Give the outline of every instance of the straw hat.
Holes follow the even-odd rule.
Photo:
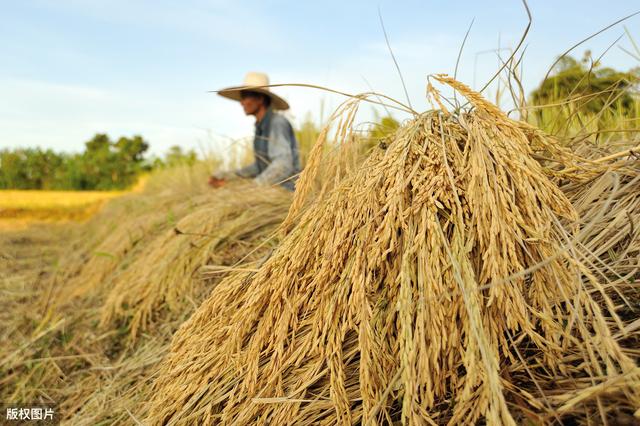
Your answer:
[[[274,109],[283,110],[289,109],[289,104],[283,99],[274,93],[270,91],[269,84],[269,79],[267,74],[259,72],[248,72],[246,75],[242,86],[237,86],[225,88],[218,91],[217,93],[222,96],[234,100],[239,101],[241,100],[240,93],[243,90],[248,90],[261,93],[271,98],[271,105]]]

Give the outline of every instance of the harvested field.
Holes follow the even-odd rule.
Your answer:
[[[46,191],[24,190],[1,190],[0,195],[0,220],[5,221],[10,219],[19,220],[42,221],[79,220],[86,219],[99,210],[105,201],[124,194],[123,192],[115,191]]]
[[[634,423],[640,407],[640,304],[640,166],[634,140],[605,150],[584,141],[558,140],[525,123],[513,120],[458,81],[442,76],[436,78],[470,100],[472,108],[448,111],[434,88],[429,89],[439,109],[416,115],[360,159],[354,121],[361,98],[348,101],[333,117],[337,138],[329,150],[328,131],[323,132],[311,153],[294,197],[282,190],[238,183],[215,190],[207,189],[205,168],[174,170],[150,177],[145,190],[113,199],[83,224],[44,225],[0,234],[0,290],[9,303],[0,315],[4,345],[0,350],[0,399],[16,403],[57,402],[65,424],[467,424]]]
[[[14,294],[16,286],[27,289],[3,315],[3,339],[10,343],[2,349],[2,398],[17,402],[54,401],[60,405],[64,419],[72,424],[94,424],[98,422],[130,422],[129,413],[139,412],[139,403],[149,397],[145,387],[166,350],[173,332],[228,271],[254,267],[275,245],[274,230],[286,215],[291,195],[278,189],[257,192],[251,185],[237,185],[215,191],[196,185],[192,179],[172,180],[172,189],[159,192],[152,191],[154,184],[166,185],[161,176],[151,181],[148,192],[125,196],[111,202],[86,224],[65,227],[65,245],[56,245],[57,263],[41,262],[34,266],[38,278],[28,281],[9,270],[12,279],[3,281],[3,292]],[[199,269],[205,265],[219,269],[216,275],[202,280]],[[23,257],[14,244],[3,244],[2,251]],[[135,272],[140,265],[150,269],[143,276]],[[206,177],[198,172],[198,182],[203,183]]]

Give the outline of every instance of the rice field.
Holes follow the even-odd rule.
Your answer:
[[[45,210],[58,200],[61,209],[100,205],[84,222],[47,223],[0,232],[0,290],[5,305],[0,315],[0,400],[18,404],[54,403],[64,424],[439,424],[634,424],[640,417],[640,153],[636,133],[626,133],[607,144],[580,135],[553,136],[528,122],[514,120],[469,87],[445,75],[437,75],[428,91],[436,108],[420,114],[396,102],[410,117],[396,131],[363,152],[355,114],[368,95],[348,99],[336,112],[311,149],[295,193],[238,181],[212,191],[206,184],[206,165],[157,172],[140,191],[109,195],[110,199],[38,200],[37,194],[16,194],[12,206]],[[469,102],[470,108],[448,108],[440,90],[448,86]]]
[[[62,209],[81,207],[90,204],[110,199],[123,193],[120,191],[50,191],[28,190],[2,190],[0,193],[0,208],[3,211],[17,210]]]
[[[125,191],[74,191],[22,190],[0,190],[0,230],[11,230],[24,229],[36,223],[53,223],[69,221],[85,221],[97,212],[107,201],[131,192],[139,192],[143,190],[149,177],[145,174],[139,178],[134,186]]]
[[[84,221],[96,213],[105,202],[123,194],[121,191],[51,191],[29,190],[0,190],[0,231],[7,231],[25,229],[35,224],[42,223],[56,223],[68,221]]]

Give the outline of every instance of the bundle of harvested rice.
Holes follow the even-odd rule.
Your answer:
[[[171,352],[158,373],[147,419],[150,424],[387,424],[397,421],[410,424],[471,424],[483,420],[490,424],[517,424],[525,421],[546,422],[566,416],[608,415],[610,398],[616,398],[619,409],[634,411],[640,406],[640,370],[612,335],[625,329],[603,287],[603,277],[594,274],[566,242],[567,233],[560,220],[571,222],[578,217],[570,202],[549,176],[558,172],[546,170],[532,157],[531,135],[548,150],[554,151],[553,142],[528,126],[513,121],[466,86],[442,75],[438,79],[467,97],[474,107],[467,111],[432,111],[416,116],[370,155],[364,164],[331,189],[321,191],[312,206],[298,213],[318,166],[319,147],[314,147],[284,230],[295,224],[272,256],[257,272],[237,274],[223,281],[174,337]]]
[[[182,314],[191,310],[184,306],[204,299],[203,290],[208,295],[212,288],[197,274],[207,265],[231,266],[263,244],[273,245],[268,239],[286,215],[292,196],[279,188],[257,188],[247,185],[230,185],[215,192],[216,201],[205,204],[179,221],[173,228],[165,231],[153,241],[113,280],[102,313],[102,324],[106,325],[116,320],[130,320],[131,336],[135,337],[140,330],[144,330],[155,317],[167,318],[162,309]],[[255,260],[249,256],[242,261],[249,262]]]
[[[577,253],[595,276],[600,276],[605,283],[604,288],[614,303],[616,312],[624,324],[624,331],[615,332],[614,336],[619,342],[636,360],[640,360],[640,285],[640,158],[629,157],[627,168],[614,171],[606,171],[596,178],[586,182],[569,182],[562,186],[563,191],[571,200],[580,216],[579,231],[576,237],[572,239],[571,244],[578,248]]]
[[[623,174],[619,172],[606,172],[596,179],[580,184],[570,183],[563,186],[563,191],[570,198],[580,217],[579,238],[572,242],[579,245],[588,259],[587,263],[596,265],[594,269],[603,271],[610,280],[615,280],[621,283],[631,281],[640,277],[640,160],[636,160],[635,175]]]
[[[108,204],[106,208],[84,226],[77,229],[67,248],[67,255],[62,257],[51,285],[53,292],[52,298],[63,303],[68,302],[70,298],[84,296],[105,288],[109,278],[135,247],[143,246],[151,239],[174,225],[176,221],[210,199],[200,194],[171,192],[163,194],[136,194],[127,196]]]
[[[61,243],[66,250],[55,270],[54,278],[50,285],[53,294],[47,299],[47,307],[58,302],[67,303],[71,298],[98,293],[109,285],[109,279],[136,247],[142,246],[165,230],[174,226],[175,222],[201,205],[209,201],[210,189],[206,184],[206,169],[199,163],[192,167],[178,167],[171,169],[158,171],[144,180],[145,185],[142,191],[135,191],[111,201],[85,224],[72,228]]]

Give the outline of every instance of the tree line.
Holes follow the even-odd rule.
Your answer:
[[[112,141],[107,134],[96,134],[92,139],[86,142],[83,152],[70,154],[54,152],[50,149],[32,148],[0,149],[0,189],[80,190],[111,190],[124,189],[134,184],[140,174],[153,168],[175,165],[179,163],[192,163],[196,161],[196,154],[192,151],[184,151],[178,146],[173,146],[163,158],[147,159],[146,154],[150,146],[141,136],[121,137]]]

